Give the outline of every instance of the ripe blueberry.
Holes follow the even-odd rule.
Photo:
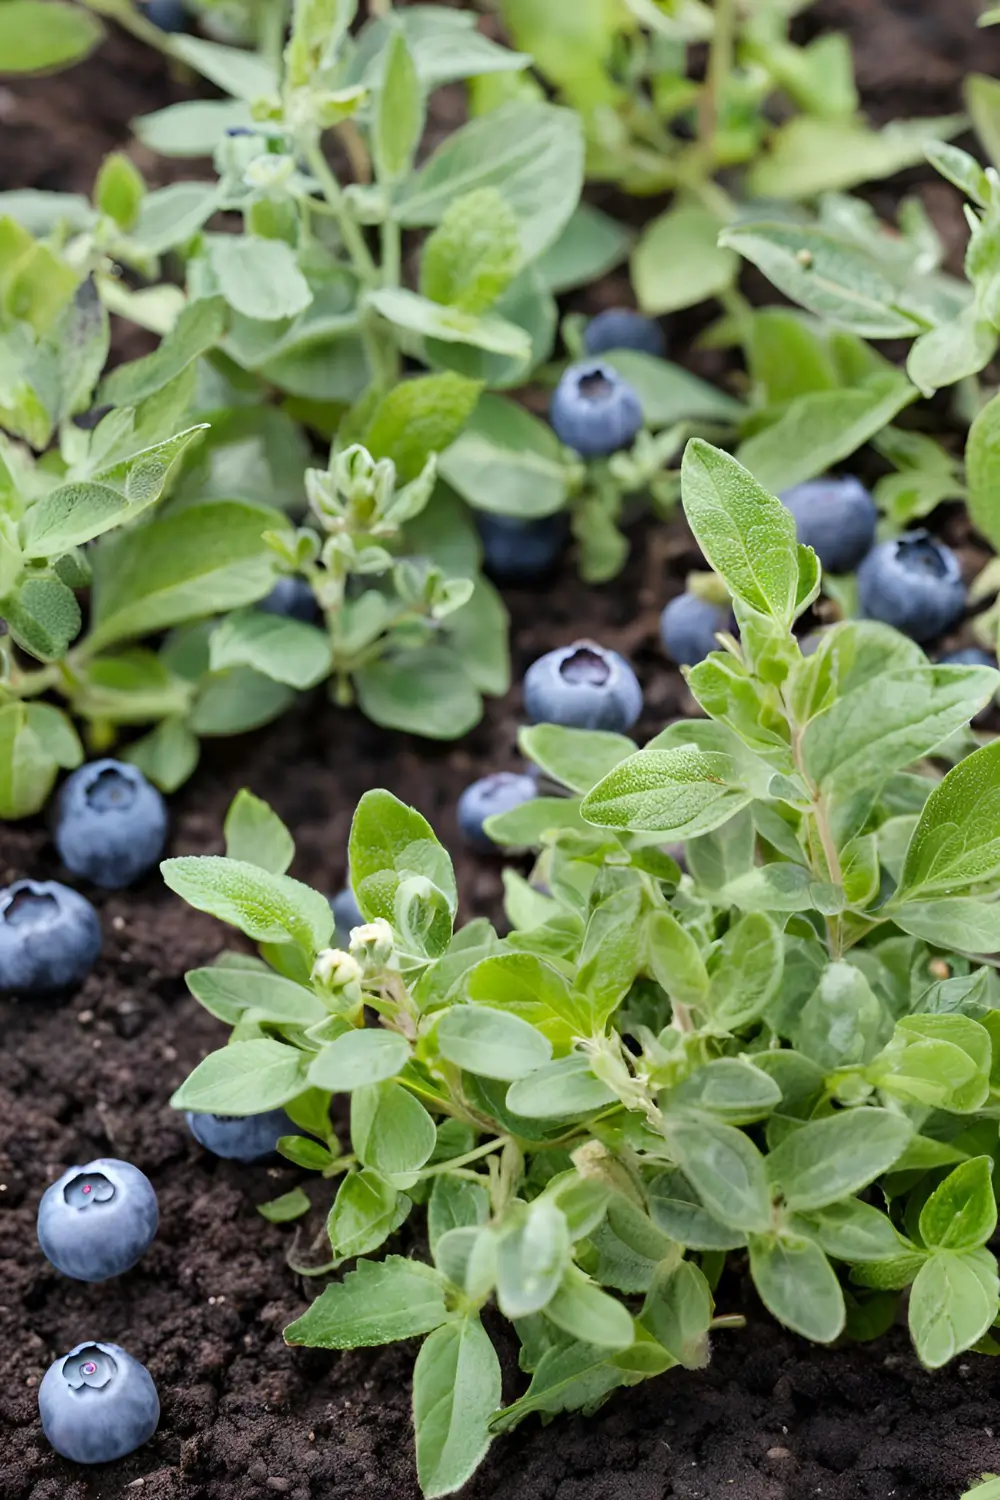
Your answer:
[[[274,615],[287,617],[310,623],[316,621],[319,615],[319,607],[314,593],[306,578],[288,575],[279,578],[270,592],[257,606],[259,610]]]
[[[56,882],[22,880],[0,891],[0,990],[17,991],[26,995],[55,991],[81,982],[90,971],[100,951],[102,938],[98,915],[91,903],[71,888]]]
[[[355,896],[350,886],[345,886],[338,894],[330,899],[330,904],[334,917],[337,938],[343,948],[347,946],[350,932],[353,928],[364,923],[364,917],[360,910]]]
[[[780,498],[795,519],[798,540],[815,551],[824,570],[833,573],[847,573],[856,569],[874,544],[877,515],[875,503],[869,491],[854,477],[827,477],[802,483],[784,492]]]
[[[54,838],[60,857],[70,870],[107,889],[117,889],[132,883],[156,863],[163,849],[167,830],[167,813],[164,799],[135,766],[105,758],[82,766],[70,776],[59,791]]]
[[[220,1158],[249,1163],[267,1158],[274,1154],[278,1140],[283,1136],[296,1133],[296,1128],[283,1109],[277,1108],[259,1114],[244,1116],[232,1116],[207,1113],[186,1112],[186,1119],[193,1136],[204,1148]]]
[[[134,1451],[152,1437],[159,1421],[159,1401],[154,1383],[146,1368],[117,1344],[89,1342],[80,1344],[49,1366],[39,1388],[38,1401],[43,1432],[55,1451],[63,1457],[79,1464],[100,1464],[114,1461]]]
[[[181,0],[146,0],[146,17],[152,24],[165,33],[182,33],[188,29],[188,21],[185,7]]]
[[[457,812],[460,829],[467,841],[475,848],[482,851],[492,851],[497,847],[484,830],[483,823],[490,816],[506,812],[538,797],[538,785],[531,775],[508,772],[497,772],[477,780],[465,789],[458,800]]]
[[[857,573],[861,611],[865,617],[882,620],[920,643],[941,634],[956,623],[965,609],[965,592],[958,558],[949,548],[935,540],[926,530],[919,529],[874,546],[860,566]]]
[[[476,523],[483,545],[486,568],[493,577],[504,584],[530,581],[542,577],[552,569],[566,540],[568,528],[565,512],[527,520],[512,516],[477,512]]]
[[[952,665],[984,666],[997,668],[997,660],[994,655],[979,647],[969,646],[943,654],[939,659],[941,664]]]
[[[128,1162],[107,1157],[69,1168],[45,1191],[39,1206],[37,1225],[38,1242],[47,1259],[66,1276],[86,1282],[100,1282],[128,1271],[142,1257],[156,1234],[159,1218],[157,1195],[146,1175]]]
[[[661,640],[667,653],[679,665],[693,666],[703,660],[711,651],[719,649],[715,634],[727,628],[728,621],[726,613],[715,605],[689,592],[685,592],[672,599],[662,612],[660,623]]]
[[[642,709],[642,691],[633,670],[620,655],[587,640],[580,640],[571,645],[548,652],[529,667],[523,682],[523,698],[526,715],[532,723],[547,722],[573,727],[625,732],[637,721]]]
[[[587,325],[584,332],[584,347],[587,354],[593,357],[613,350],[633,350],[662,358],[667,350],[663,331],[658,323],[636,311],[626,308],[610,308],[596,315]]]
[[[643,414],[638,395],[610,364],[597,360],[589,360],[567,367],[550,399],[550,422],[560,441],[586,458],[606,456],[632,443],[643,424]]]

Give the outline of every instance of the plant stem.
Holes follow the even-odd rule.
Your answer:
[[[735,0],[715,0],[714,13],[714,31],[710,49],[705,81],[699,103],[699,142],[708,170],[714,170],[716,139],[720,116],[723,90],[733,64],[735,32]]]
[[[378,271],[364,238],[361,228],[351,215],[339,184],[330,168],[317,138],[306,147],[307,160],[323,191],[324,196],[334,215],[344,244],[350,256],[359,279],[368,287],[376,286],[378,279]]]
[[[258,49],[264,59],[274,70],[277,77],[281,76],[287,17],[286,0],[259,0],[257,19],[257,37]]]
[[[453,1171],[485,1157],[496,1151],[503,1149],[510,1140],[509,1136],[503,1135],[485,1143],[464,1155],[441,1162],[421,1172],[421,1179]]]
[[[383,285],[387,287],[399,287],[401,279],[401,232],[399,223],[390,214],[381,224],[382,275]]]

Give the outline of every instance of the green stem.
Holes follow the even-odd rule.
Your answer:
[[[383,222],[381,228],[382,275],[383,285],[387,287],[399,287],[401,280],[402,257],[401,252],[401,232],[399,223],[390,215]]]
[[[454,1171],[504,1148],[511,1138],[503,1135],[485,1143],[464,1155],[444,1161],[422,1171],[420,1175],[422,1179]]]
[[[272,67],[279,79],[281,75],[285,40],[287,16],[287,8],[285,0],[259,0],[257,18],[257,40],[258,50],[266,62]]]
[[[716,164],[715,151],[721,108],[723,90],[733,65],[735,34],[735,0],[715,0],[714,15],[714,28],[703,90],[699,103],[699,143],[709,170],[713,170]]]
[[[306,158],[336,219],[341,236],[359,278],[365,286],[372,287],[378,284],[378,271],[364,238],[361,228],[350,213],[341,189],[323,153],[319,140],[314,140],[306,147]]]

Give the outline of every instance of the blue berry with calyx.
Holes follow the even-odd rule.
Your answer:
[[[624,308],[610,308],[599,313],[586,325],[583,340],[586,353],[592,357],[614,350],[631,350],[662,358],[667,353],[664,332],[657,322],[632,309]]]
[[[160,857],[165,842],[168,822],[166,804],[161,794],[135,766],[105,758],[80,767],[63,783],[57,802],[54,838],[62,862],[73,872],[106,889],[119,889],[132,883],[149,870]]]
[[[147,0],[145,11],[146,17],[152,24],[165,33],[184,33],[188,28],[188,16],[182,0]]]
[[[458,800],[457,811],[459,826],[464,837],[471,846],[481,851],[493,851],[497,847],[482,827],[487,817],[507,812],[535,799],[538,795],[538,785],[531,775],[508,772],[497,772],[477,780],[465,789]]]
[[[25,879],[0,891],[0,990],[29,995],[58,991],[80,983],[89,973],[100,952],[102,938],[98,915],[91,903],[73,889],[54,881],[39,882]]]
[[[965,607],[965,591],[958,559],[954,552],[922,528],[874,546],[860,566],[857,575],[861,612],[866,617],[887,623],[920,643],[944,633],[961,618]]]
[[[824,570],[836,574],[852,572],[874,546],[877,518],[877,509],[872,495],[855,477],[841,477],[827,477],[802,483],[782,493],[780,498],[795,520],[798,540],[815,551]]]
[[[483,546],[486,570],[500,583],[529,582],[545,576],[554,568],[568,535],[568,522],[564,511],[543,517],[526,519],[505,515],[477,512],[476,523]]]
[[[79,1344],[49,1366],[39,1388],[38,1401],[43,1432],[58,1455],[79,1464],[105,1464],[124,1457],[149,1441],[157,1429],[160,1410],[156,1387],[147,1369],[118,1345],[94,1341]]]
[[[318,619],[320,611],[314,592],[307,580],[299,576],[287,575],[279,578],[270,592],[257,606],[259,610],[271,614],[295,619],[312,624]]]
[[[526,715],[532,723],[548,722],[570,727],[625,732],[635,724],[642,710],[642,690],[631,667],[619,654],[588,640],[580,640],[568,646],[548,652],[530,666],[523,680],[523,698]]]
[[[631,444],[643,425],[643,412],[637,393],[610,364],[599,360],[588,360],[568,366],[557,384],[550,403],[550,423],[560,441],[586,458],[607,456]]]
[[[355,927],[363,924],[365,920],[351,886],[346,886],[335,896],[329,899],[334,918],[337,939],[342,947],[346,947],[349,940],[350,931]]]
[[[204,1148],[220,1158],[250,1163],[269,1158],[275,1153],[278,1140],[283,1136],[297,1133],[297,1129],[283,1109],[276,1109],[244,1117],[209,1113],[186,1112],[185,1118],[193,1136]]]
[[[101,1157],[84,1165],[72,1166],[46,1190],[40,1202],[37,1221],[38,1242],[47,1259],[66,1276],[85,1282],[100,1282],[124,1273],[137,1263],[154,1239],[159,1223],[158,1201],[154,1188],[144,1173],[126,1161]]]
[[[728,627],[727,613],[710,602],[690,592],[685,592],[672,599],[662,612],[660,623],[661,640],[667,653],[678,665],[693,666],[700,662],[712,651],[720,649],[715,635]]]

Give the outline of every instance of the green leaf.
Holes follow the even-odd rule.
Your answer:
[[[135,222],[145,191],[145,184],[138,170],[128,157],[121,152],[112,152],[103,161],[95,183],[94,192],[95,205],[105,214],[111,218],[120,229],[128,231]]]
[[[46,750],[42,741],[32,728],[30,716],[31,709],[42,709],[44,705],[27,705],[14,701],[0,706],[0,819],[11,820],[29,816],[40,811],[53,787],[58,771],[58,763]]]
[[[361,1256],[379,1248],[405,1219],[411,1206],[411,1201],[380,1173],[369,1167],[358,1171],[352,1171],[342,1181],[327,1220],[327,1232],[334,1255],[339,1259]]]
[[[992,1237],[997,1225],[997,1205],[992,1182],[993,1160],[990,1156],[978,1156],[960,1164],[937,1187],[924,1204],[919,1217],[920,1236],[928,1247],[935,1250],[961,1251],[981,1247]]]
[[[272,95],[277,91],[278,83],[274,68],[256,53],[241,48],[226,46],[194,36],[177,34],[170,37],[170,52],[227,93],[250,103],[261,97]]]
[[[970,1112],[981,1108],[989,1092],[992,1046],[989,1031],[971,1018],[957,1014],[906,1015],[897,1024],[891,1041],[871,1064],[866,1075],[878,1087],[908,1102],[913,1101],[958,1112]]]
[[[538,1363],[526,1395],[494,1415],[492,1427],[496,1433],[511,1430],[527,1415],[536,1411],[546,1416],[564,1411],[595,1409],[614,1388],[626,1382],[626,1373],[613,1363],[606,1348],[574,1340],[568,1344],[564,1341],[546,1349]]]
[[[538,847],[551,832],[566,828],[584,833],[589,831],[580,815],[579,805],[575,800],[564,797],[539,797],[503,813],[493,814],[483,821],[484,831],[493,842],[518,848]]]
[[[695,204],[682,204],[668,210],[646,225],[632,254],[631,272],[639,307],[648,314],[655,315],[687,308],[716,296],[733,285],[739,268],[739,259],[734,251],[717,243],[723,223],[711,212]]]
[[[747,914],[729,928],[710,964],[708,993],[702,1001],[713,1032],[736,1032],[761,1016],[781,984],[784,957],[781,931],[769,916],[762,912]]]
[[[439,467],[441,475],[470,505],[483,510],[527,518],[545,516],[562,508],[568,496],[568,473],[562,447],[552,430],[524,408],[504,398],[488,394],[483,396],[458,439],[442,455]]]
[[[115,406],[137,405],[165,387],[195,361],[219,343],[225,326],[225,303],[220,296],[191,302],[183,310],[174,327],[152,354],[120,366],[105,378],[99,392],[99,401]]]
[[[240,666],[250,667],[275,681],[303,690],[314,686],[329,674],[333,658],[332,644],[326,632],[306,622],[261,611],[229,615],[213,632],[211,639],[210,670],[218,671]]]
[[[445,307],[405,288],[379,288],[368,293],[368,301],[382,317],[394,325],[427,338],[433,338],[446,343],[470,344],[487,351],[526,360],[532,348],[527,333],[516,325],[494,315],[476,316],[459,308]]]
[[[375,1084],[393,1078],[403,1069],[410,1057],[410,1045],[401,1034],[382,1029],[351,1029],[318,1052],[309,1066],[308,1077],[312,1085],[331,1092],[348,1092],[368,1084]]]
[[[960,897],[946,898],[939,897],[927,902],[905,902],[891,910],[892,920],[905,931],[937,946],[972,954],[994,954],[1000,946],[1000,906],[992,902]]]
[[[464,1070],[489,1078],[511,1081],[524,1077],[551,1060],[552,1046],[548,1039],[533,1026],[516,1015],[484,1007],[460,1005],[446,1011],[439,1022],[435,1034],[441,1055]]]
[[[647,961],[653,976],[669,995],[686,1004],[696,1005],[704,1001],[708,991],[709,979],[699,947],[693,936],[677,920],[668,909],[650,911],[646,919],[645,928]]]
[[[104,35],[104,29],[97,18],[79,7],[57,0],[6,0],[0,7],[0,73],[20,74],[42,72],[63,68],[84,58],[98,45]]]
[[[383,1082],[356,1088],[351,1100],[351,1140],[353,1148],[360,1161],[390,1177],[416,1171],[427,1161],[435,1147],[436,1133],[432,1118],[416,1098],[397,1082]]]
[[[349,841],[350,882],[366,919],[394,920],[396,891],[401,880],[417,874],[430,879],[446,896],[453,911],[458,904],[454,873],[447,853],[437,841],[429,824],[415,809],[408,807],[387,791],[375,790],[364,794],[355,811]]]
[[[364,444],[374,459],[388,458],[394,462],[398,477],[405,483],[418,477],[431,454],[441,453],[455,442],[475,408],[482,388],[481,383],[449,371],[402,380],[380,399],[364,435]]]
[[[739,460],[768,492],[778,493],[836,467],[878,433],[905,407],[917,398],[917,390],[894,373],[876,377],[859,389],[810,392],[793,400],[776,422],[744,441],[736,452]]]
[[[131,123],[133,132],[140,142],[158,155],[179,158],[194,158],[211,155],[230,129],[251,128],[252,118],[246,103],[216,99],[193,99],[174,104],[134,119]]]
[[[826,1119],[815,1120],[790,1134],[765,1158],[768,1176],[790,1210],[805,1213],[819,1209],[852,1195],[887,1171],[903,1152],[913,1134],[913,1125],[904,1115],[881,1109],[862,1107],[841,1112]]]
[[[755,610],[788,625],[794,617],[799,577],[794,521],[783,505],[759,485],[753,476],[732,457],[698,438],[688,443],[682,464],[682,489],[685,514],[706,558],[727,584],[731,591]]]
[[[310,1199],[301,1187],[295,1187],[290,1191],[263,1204],[257,1205],[257,1212],[271,1223],[290,1222],[301,1217],[311,1209]]]
[[[536,1198],[501,1235],[497,1245],[496,1258],[498,1304],[505,1317],[513,1320],[541,1311],[556,1294],[570,1261],[570,1239],[566,1217],[549,1197]]]
[[[458,1490],[478,1467],[492,1440],[488,1421],[501,1401],[501,1371],[496,1352],[477,1315],[472,1314],[435,1330],[420,1348],[413,1376],[413,1409],[418,1480],[426,1500]]]
[[[808,725],[801,740],[805,772],[825,791],[844,799],[866,790],[874,794],[892,773],[915,763],[968,721],[991,699],[998,680],[993,668],[925,665],[884,672],[841,698]]]
[[[759,1232],[767,1231],[771,1217],[771,1201],[764,1159],[752,1142],[743,1132],[704,1113],[693,1111],[665,1117],[663,1128],[669,1151],[695,1190],[707,1210],[729,1227]]]
[[[308,1025],[324,1019],[328,1014],[327,1009],[311,990],[266,969],[246,969],[218,965],[188,971],[184,978],[190,991],[210,1013],[233,1025],[245,1011],[253,1011],[258,1018],[281,1023]]]
[[[429,645],[396,657],[382,659],[358,670],[353,677],[363,713],[382,727],[401,730],[438,740],[458,739],[478,722],[482,713],[482,702],[479,692],[464,672],[456,655],[445,645]]]
[[[550,777],[575,792],[585,793],[622,761],[635,752],[634,742],[622,735],[596,730],[582,730],[548,723],[523,727],[518,733],[518,745],[522,753]]]
[[[210,913],[260,942],[294,942],[311,956],[326,945],[333,931],[333,915],[326,897],[285,875],[270,874],[254,865],[214,856],[171,858],[160,864],[165,884],[196,909]]]
[[[597,1287],[574,1266],[567,1273],[560,1287],[545,1308],[545,1316],[562,1330],[580,1340],[585,1333],[589,1342],[607,1350],[623,1350],[631,1345],[635,1337],[632,1317],[623,1304]]]
[[[920,325],[896,304],[900,298],[893,283],[884,275],[872,257],[848,241],[817,227],[765,222],[724,229],[720,239],[756,265],[786,296],[828,322],[867,338],[911,337],[921,331]]]
[[[936,1369],[976,1343],[992,1324],[997,1314],[998,1283],[995,1258],[986,1250],[961,1252],[942,1250],[932,1255],[920,1268],[910,1291],[908,1310],[909,1327],[918,1356],[927,1368]]]
[[[794,1331],[815,1342],[830,1343],[839,1336],[844,1326],[846,1311],[843,1294],[836,1276],[821,1248],[810,1239],[785,1233],[750,1236],[750,1274],[763,1303],[776,1318]]]
[[[790,1222],[790,1227],[815,1239],[826,1254],[853,1264],[860,1262],[886,1260],[895,1257],[902,1248],[902,1241],[886,1214],[869,1204],[849,1198],[807,1216],[796,1215]]]
[[[656,1274],[640,1315],[640,1321],[680,1364],[691,1369],[703,1368],[708,1363],[708,1335],[714,1310],[714,1304],[710,1288],[702,1272],[688,1260],[676,1265],[664,1264]]]
[[[494,304],[517,274],[521,260],[519,224],[500,191],[494,188],[483,188],[457,199],[450,205],[441,222],[426,240],[421,257],[420,291],[428,299],[474,315],[483,313]]]
[[[966,127],[964,117],[957,115],[933,119],[895,120],[877,132],[860,123],[805,114],[790,119],[773,134],[769,150],[756,162],[749,174],[747,185],[750,195],[775,199],[801,199],[844,190],[865,182],[883,179],[923,161],[926,143],[936,139],[948,139]]]
[[[574,211],[558,239],[550,246],[536,263],[536,267],[550,293],[559,294],[598,280],[625,260],[630,242],[629,231],[589,203],[581,202]]]
[[[127,746],[122,753],[122,758],[137,766],[149,780],[166,793],[176,791],[191,775],[198,763],[200,748],[196,737],[180,718],[169,718],[163,720],[152,732]]]
[[[82,621],[80,609],[73,591],[56,576],[28,575],[13,593],[0,600],[0,613],[16,643],[24,650],[43,662],[60,660],[79,632]]]
[[[286,1328],[283,1335],[287,1344],[332,1349],[370,1347],[429,1333],[452,1318],[444,1300],[444,1280],[433,1268],[408,1258],[390,1256],[379,1262],[363,1261],[339,1283],[327,1286],[305,1313]]]
[[[589,1114],[614,1101],[616,1096],[604,1082],[595,1076],[585,1055],[577,1053],[546,1064],[512,1084],[506,1095],[507,1108],[517,1114],[538,1120],[567,1118]]]
[[[449,1173],[442,1173],[434,1178],[428,1209],[428,1236],[432,1254],[442,1236],[457,1228],[475,1228],[487,1222],[490,1211],[489,1193],[483,1185]]]
[[[982,370],[990,361],[997,347],[997,334],[992,325],[983,317],[975,304],[971,304],[948,323],[943,323],[921,335],[912,346],[906,362],[907,374],[925,396],[931,396],[937,389],[954,384]]]
[[[638,395],[647,426],[656,431],[684,421],[704,421],[729,425],[740,420],[745,411],[740,403],[723,391],[693,375],[684,367],[639,351],[623,350],[602,355],[602,359],[613,366],[632,386]]]
[[[227,858],[255,865],[275,875],[283,875],[291,864],[295,851],[294,840],[282,821],[267,803],[256,797],[244,787],[236,795],[228,810],[224,824]]]
[[[690,1108],[704,1110],[727,1123],[738,1125],[750,1124],[771,1114],[782,1098],[781,1090],[770,1076],[746,1060],[734,1057],[719,1057],[707,1061],[687,1076],[669,1095],[669,1107]]]
[[[1000,166],[1000,86],[995,78],[979,73],[972,73],[965,78],[963,88],[966,105],[972,118],[975,129],[993,165]]]
[[[277,1108],[295,1097],[305,1087],[304,1070],[305,1057],[298,1049],[275,1040],[262,1038],[235,1042],[212,1053],[202,1060],[171,1098],[171,1105],[177,1109],[238,1116],[246,1116]]]
[[[265,322],[295,317],[311,304],[312,292],[298,265],[294,251],[284,240],[260,237],[250,234],[228,234],[211,238],[208,257],[222,295],[230,307],[245,317]]]
[[[95,553],[92,630],[88,641],[93,649],[262,599],[274,581],[274,555],[261,538],[265,531],[283,526],[283,518],[273,511],[238,501],[218,500],[180,509],[106,541]]]
[[[580,806],[583,817],[593,825],[637,832],[654,832],[673,839],[690,838],[720,826],[750,801],[753,793],[740,783],[738,769],[729,755],[688,746],[666,749],[647,748],[622,762],[589,792]]]
[[[895,901],[934,894],[951,895],[964,887],[988,881],[1000,870],[1000,741],[994,741],[959,762],[930,793],[908,846]]]
[[[970,516],[977,530],[996,548],[1000,547],[1000,428],[1000,396],[996,396],[980,409],[970,427],[966,447],[967,504]]]
[[[499,189],[519,220],[524,260],[529,263],[556,241],[577,205],[583,178],[583,144],[580,118],[573,111],[544,104],[526,104],[514,101],[454,131],[404,186],[397,202],[401,221],[407,228],[438,224],[452,202],[474,190],[491,186]]]
[[[795,1017],[793,1036],[799,1050],[826,1071],[867,1062],[873,1057],[887,1033],[887,1017],[883,1007],[862,972],[847,962],[835,962],[826,965],[814,990]]]
[[[384,67],[375,106],[372,130],[372,148],[378,181],[384,184],[394,183],[409,171],[423,130],[424,118],[424,96],[403,27],[392,29],[385,51]]]

